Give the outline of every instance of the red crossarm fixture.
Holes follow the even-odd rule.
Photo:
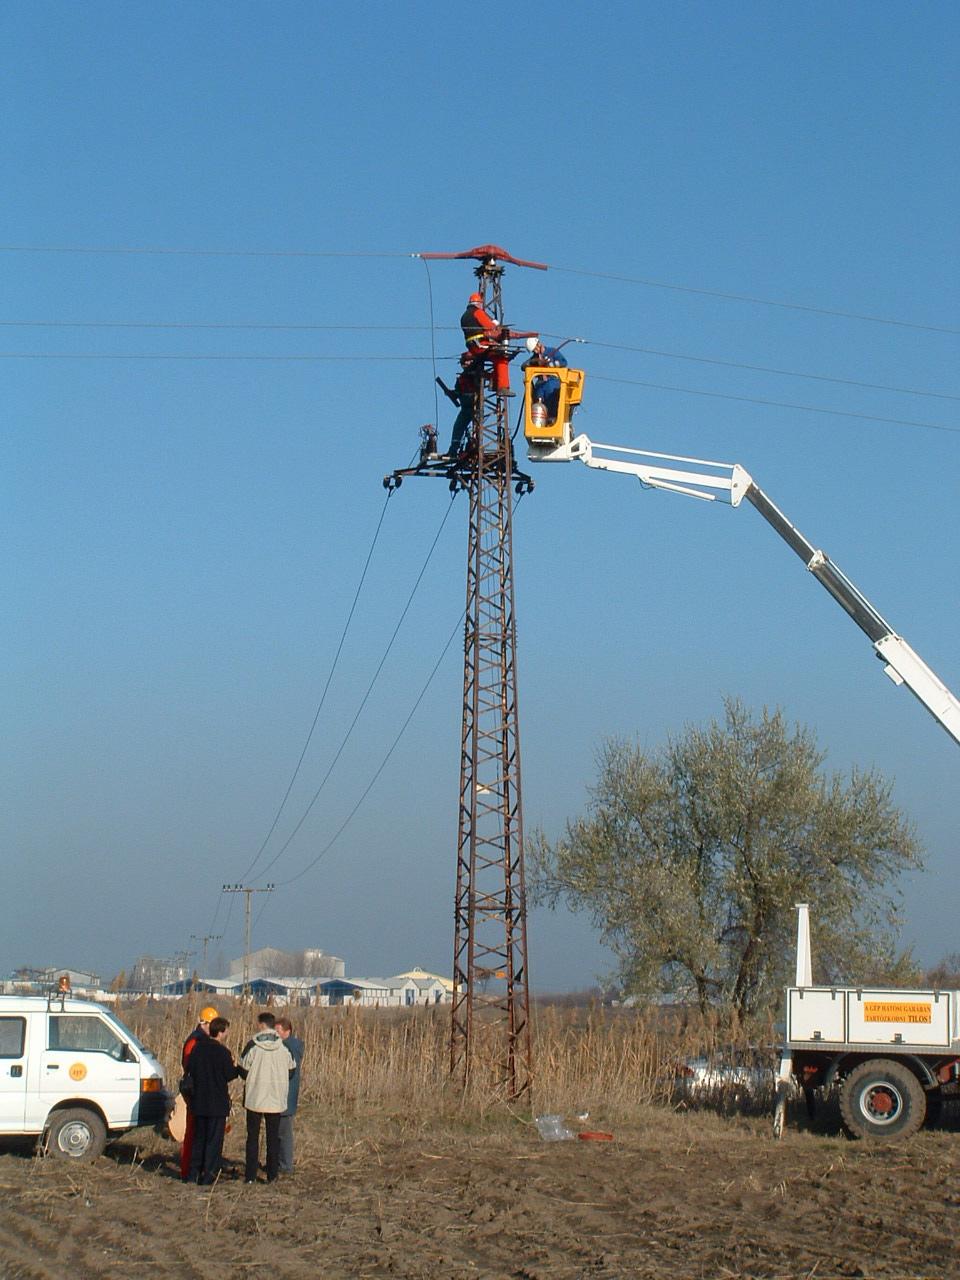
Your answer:
[[[547,265],[531,261],[523,260],[514,257],[501,247],[493,245],[482,245],[462,252],[454,253],[436,253],[426,252],[415,255],[423,259],[439,260],[464,259],[475,259],[479,261],[497,260],[507,262],[518,266],[541,270],[548,270]]]

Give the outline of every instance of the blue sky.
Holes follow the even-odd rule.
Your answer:
[[[600,441],[741,462],[809,538],[827,551],[954,690],[959,690],[958,544],[957,12],[951,4],[610,4],[590,13],[563,0],[499,30],[482,28],[475,7],[434,4],[23,4],[2,6],[2,320],[4,621],[2,848],[7,902],[18,904],[0,938],[0,968],[51,961],[116,970],[141,952],[167,954],[224,925],[220,883],[241,878],[267,833],[309,730],[385,499],[380,477],[411,458],[420,422],[453,417],[432,389],[431,319],[442,373],[451,369],[470,268],[410,257],[493,241],[552,270],[507,272],[506,314],[516,326],[581,337],[588,386],[579,426]],[[891,778],[928,851],[928,871],[905,884],[905,938],[929,961],[955,948],[956,746],[911,698],[884,679],[866,641],[756,515],[642,491],[628,480],[570,468],[541,468],[516,517],[516,563],[526,824],[556,832],[583,804],[603,735],[635,735],[646,746],[721,713],[725,693],[784,710],[816,731],[834,769],[873,765]],[[258,942],[330,949],[355,973],[450,967],[461,672],[455,641],[381,776],[337,843],[302,876],[358,801],[419,694],[463,607],[466,510],[456,504],[368,703],[308,820],[269,873],[280,884],[258,923]],[[275,853],[317,789],[376,668],[447,507],[443,485],[409,484],[392,499],[318,729],[267,854]],[[531,980],[544,990],[588,986],[607,963],[586,921],[536,913],[531,929]],[[240,953],[239,909],[230,913],[223,955]],[[149,248],[209,253],[75,252]]]

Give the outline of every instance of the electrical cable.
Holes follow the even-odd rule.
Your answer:
[[[277,887],[282,888],[294,883],[300,879],[316,866],[343,833],[376,783],[390,759],[425,696],[455,637],[461,631],[466,613],[464,609],[449,636],[406,718],[374,774],[346,818],[333,836],[316,856],[299,872],[287,880],[279,882]]]
[[[685,388],[645,381],[609,377],[592,373],[592,380],[624,385],[639,386],[671,392],[760,405],[768,407],[778,407],[830,416],[840,417],[954,433],[960,433],[960,427],[931,423],[922,421],[897,419],[868,414],[826,408],[718,392]]]
[[[216,921],[224,896],[223,888],[221,888],[210,924],[207,930],[208,934],[212,935],[215,927]]]
[[[229,900],[227,914],[222,927],[222,931],[224,938],[226,938],[229,924],[232,913],[234,901],[236,894],[229,894]],[[221,891],[221,896],[225,896]]]
[[[420,253],[399,252],[323,250],[199,249],[167,247],[38,245],[0,245],[0,252],[11,253],[147,256],[337,259],[405,259],[423,257]],[[549,269],[558,272],[717,299],[790,310],[816,315],[953,335],[960,335],[960,328],[929,324],[761,297],[752,295],[703,288],[577,267],[549,264]]]
[[[429,361],[430,356],[369,356],[279,355],[145,355],[82,353],[51,354],[47,353],[0,353],[0,359],[73,359],[186,362],[211,361],[266,362],[312,362],[361,361],[365,363],[398,361],[421,363]],[[772,407],[781,407],[803,412],[955,433],[960,432],[960,428],[946,425],[800,404],[675,386],[640,380],[617,378],[592,373],[592,380],[646,387],[676,393],[723,399]],[[451,356],[440,359],[455,359]]]
[[[434,421],[439,429],[439,408],[437,376],[436,334],[432,285],[429,264],[425,259],[421,258],[426,272],[430,317],[431,353],[432,362],[434,407]]]
[[[725,300],[784,309],[828,317],[854,320],[921,331],[960,335],[960,328],[920,323],[893,318],[846,311],[728,292],[699,288],[654,280],[550,264],[549,270],[647,287]]]
[[[427,362],[431,357],[420,355],[331,355],[311,354],[301,355],[279,354],[275,355],[249,354],[157,354],[69,352],[57,353],[31,352],[0,352],[0,359],[11,360],[92,360],[196,362],[208,361],[277,362]]]
[[[960,402],[960,395],[862,381],[819,374],[686,354],[641,346],[636,346],[598,341],[591,338],[578,338],[574,340],[598,348],[648,354],[664,358],[729,368],[825,382],[845,386]],[[548,337],[561,336],[554,334],[544,334]]]
[[[377,769],[352,809],[334,835],[314,858],[299,872],[289,879],[278,883],[276,888],[282,888],[294,883],[308,873],[321,860],[343,833],[378,780],[414,716],[438,671],[456,635],[462,631],[466,612],[466,607],[461,613],[455,625],[442,648],[438,657],[403,723]],[[524,499],[525,494],[520,494],[513,506],[514,513],[519,508]]]
[[[222,257],[309,258],[363,258],[376,259],[411,258],[419,255],[401,252],[357,251],[203,249],[166,247],[12,245],[0,245],[0,252],[19,253],[32,253],[149,256]]]
[[[347,744],[384,666],[426,571],[452,509],[458,490],[453,493],[424,561],[384,651],[350,724],[334,756],[313,796],[295,826],[274,856],[262,869],[260,874],[264,875],[273,867],[289,846],[302,827],[327,783]]]
[[[435,332],[455,331],[459,326],[438,326],[433,323],[432,282],[430,286],[431,325],[373,325],[188,322],[148,322],[24,321],[0,320],[0,328],[36,328],[117,329],[170,331],[333,332],[431,332],[432,358],[436,377]],[[960,395],[917,388],[875,383],[854,379],[689,354],[642,346],[607,342],[588,337],[577,337],[574,341],[599,348],[651,355],[663,358],[735,369],[824,382],[846,386],[960,402]],[[82,353],[61,358],[97,358],[97,353]],[[541,331],[543,337],[556,338],[564,335]],[[131,358],[135,357],[106,355],[98,358]],[[42,353],[50,358],[57,358],[60,353]],[[23,358],[41,358],[38,353]],[[359,359],[347,356],[326,358]],[[425,260],[424,265],[429,277],[429,266]],[[8,353],[5,358],[15,358],[15,354]]]
[[[153,330],[252,331],[274,331],[417,332],[422,332],[432,326],[420,325],[352,325],[348,324],[227,322],[152,322],[120,321],[30,321],[0,320],[0,327],[15,328],[137,329]],[[439,331],[458,331],[459,326],[434,326]]]
[[[321,695],[315,714],[296,765],[270,827],[250,865],[240,878],[241,883],[247,882],[271,838],[298,776],[315,731],[334,675],[337,669],[344,645],[380,534],[393,490],[389,490],[384,502],[370,547],[368,551],[356,589]]]

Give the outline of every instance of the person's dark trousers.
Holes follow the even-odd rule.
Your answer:
[[[209,1185],[214,1182],[220,1170],[222,1151],[225,1133],[226,1118],[218,1116],[195,1116],[189,1180]]]
[[[264,1123],[266,1132],[266,1164],[267,1180],[272,1181],[277,1178],[279,1163],[279,1131],[280,1113],[263,1113],[247,1110],[246,1121],[245,1181],[251,1182],[256,1180],[259,1160],[259,1142],[261,1119]]]
[[[294,1117],[291,1115],[281,1114],[278,1133],[279,1151],[279,1171],[288,1174],[292,1174],[294,1170],[294,1152],[293,1123]]]

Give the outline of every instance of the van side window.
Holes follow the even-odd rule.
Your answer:
[[[0,1017],[0,1058],[19,1058],[23,1056],[25,1036],[25,1019],[21,1017]]]
[[[122,1060],[124,1055],[124,1043],[104,1021],[97,1017],[64,1015],[51,1015],[49,1019],[49,1049],[103,1052],[118,1060]]]

